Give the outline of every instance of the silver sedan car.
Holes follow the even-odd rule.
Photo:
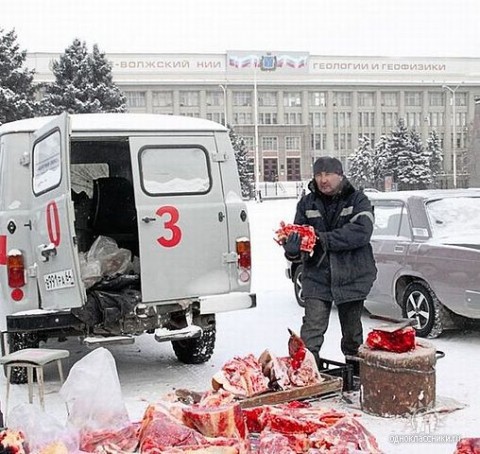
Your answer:
[[[406,191],[367,194],[374,207],[375,221],[374,232],[371,241],[378,269],[378,276],[365,303],[366,309],[373,314],[386,317],[414,319],[417,336],[434,338],[441,334],[443,330],[464,325],[467,320],[480,320],[480,190],[475,189],[428,190]],[[302,304],[301,265],[293,264],[287,273],[293,281],[297,300]]]

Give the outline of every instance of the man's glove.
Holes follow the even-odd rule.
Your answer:
[[[291,232],[286,241],[283,245],[285,251],[288,256],[293,257],[300,255],[301,238],[298,232]]]

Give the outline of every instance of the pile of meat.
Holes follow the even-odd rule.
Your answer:
[[[295,401],[285,405],[265,406],[242,410],[229,393],[221,391],[217,393],[208,392],[199,403],[191,405],[177,404],[149,406],[142,421],[139,433],[139,453],[164,453],[168,454],[183,453],[239,454],[254,453],[264,454],[327,453],[380,453],[376,440],[352,415]]]
[[[415,349],[416,344],[415,339],[415,331],[413,327],[409,326],[399,329],[388,329],[379,327],[373,330],[368,334],[366,342],[367,346],[375,350],[381,350],[399,353],[407,352]]]
[[[315,246],[317,239],[314,228],[309,225],[286,224],[282,220],[280,223],[280,228],[275,231],[275,241],[280,245],[284,244],[290,233],[295,232],[299,233],[301,240],[300,250],[306,252],[312,252]]]
[[[288,343],[289,357],[277,357],[267,349],[257,358],[252,354],[242,357],[235,357],[224,365],[221,370],[214,375],[212,381],[213,390],[223,389],[239,397],[252,397],[270,391],[287,390],[296,387],[303,387],[321,383],[323,379],[320,374],[312,353],[308,350],[300,337],[289,329],[290,337]]]

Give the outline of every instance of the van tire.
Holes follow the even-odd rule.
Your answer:
[[[172,346],[176,356],[179,361],[185,364],[201,364],[207,362],[213,354],[216,340],[216,324],[214,319],[213,323],[211,322],[206,326],[202,326],[203,332],[201,336],[197,338],[178,341],[172,341]]]
[[[9,351],[12,352],[28,348],[39,348],[39,336],[37,332],[18,332],[16,333],[10,333],[8,336]],[[26,368],[22,367],[13,367],[11,371],[10,384],[23,384],[27,383],[27,373]],[[6,375],[6,370],[4,367],[5,377]]]

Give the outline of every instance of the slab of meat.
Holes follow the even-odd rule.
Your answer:
[[[258,360],[262,367],[262,372],[269,380],[269,386],[273,391],[290,389],[291,385],[288,368],[290,367],[290,363],[284,359],[280,359],[278,358],[268,350],[265,350],[260,356]]]
[[[195,429],[203,435],[207,437],[231,437],[245,439],[247,435],[246,425],[241,408],[236,402],[231,404],[219,406],[204,406],[196,404],[186,408],[183,411],[183,422],[189,427]]]
[[[282,220],[280,223],[280,227],[275,233],[276,237],[274,238],[277,243],[281,245],[284,244],[290,233],[295,232],[299,233],[301,240],[300,251],[311,252],[315,246],[317,240],[314,228],[309,225],[286,224]]]
[[[458,441],[456,447],[454,454],[480,454],[480,438],[463,438]]]
[[[206,438],[196,431],[182,424],[166,414],[164,411],[159,410],[153,405],[149,405],[146,410],[140,426],[139,433],[140,452],[143,454],[162,452],[160,450],[170,447],[191,447],[204,445],[208,445]]]
[[[235,357],[224,365],[221,370],[212,377],[212,385],[215,390],[222,388],[227,391],[237,396],[244,397],[250,397],[261,394],[268,391],[268,378],[263,375],[261,366],[252,353],[244,357]]]
[[[138,428],[138,424],[133,423],[120,430],[102,430],[91,432],[82,432],[80,438],[80,449],[85,452],[97,452],[101,448],[108,448],[113,446],[117,449],[123,452],[135,452],[138,445],[138,438],[137,434]]]
[[[310,436],[311,446],[326,452],[339,454],[353,451],[356,452],[363,452],[371,454],[382,454],[375,438],[368,430],[353,417],[346,416],[327,429],[321,429]]]
[[[314,356],[306,347],[303,340],[289,328],[290,336],[288,343],[289,355],[288,367],[287,365],[290,382],[294,385],[301,387],[321,383],[323,379],[320,374]]]
[[[267,432],[261,436],[260,441],[258,452],[260,454],[294,454],[297,452],[291,448],[289,440],[286,436],[276,433]]]

